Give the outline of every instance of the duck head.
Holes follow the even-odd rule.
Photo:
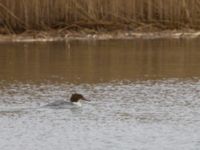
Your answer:
[[[80,100],[91,101],[87,99],[81,94],[75,93],[74,95],[73,93],[70,99],[71,102],[74,103],[78,102]]]

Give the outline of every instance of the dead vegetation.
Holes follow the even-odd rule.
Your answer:
[[[114,30],[118,29],[127,30],[151,30],[158,28],[162,30],[171,29],[186,29],[190,28],[195,29],[200,29],[200,0],[112,0],[56,0],[54,1],[50,0],[0,0],[0,27],[1,25],[0,33],[16,33],[31,30],[49,30],[53,29],[74,30],[86,29],[95,30]]]

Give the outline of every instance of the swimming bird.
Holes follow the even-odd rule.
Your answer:
[[[82,105],[80,102],[80,100],[89,101],[91,101],[87,99],[81,94],[75,93],[71,95],[70,101],[56,101],[52,103],[45,105],[45,106],[53,108],[66,108],[66,106],[76,106],[81,107]]]

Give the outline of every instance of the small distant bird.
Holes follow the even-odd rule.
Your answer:
[[[56,101],[52,103],[45,105],[45,106],[53,108],[65,108],[65,106],[71,106],[69,105],[73,106],[77,106],[81,107],[82,105],[80,102],[80,100],[89,101],[91,100],[86,99],[82,94],[74,93],[76,94],[72,94],[70,100],[71,101]]]

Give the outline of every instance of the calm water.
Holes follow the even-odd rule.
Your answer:
[[[78,150],[103,150],[107,149],[118,150],[199,150],[200,144],[200,40],[141,40],[111,41],[76,41],[66,42],[38,43],[0,43],[0,150],[19,150],[23,149],[34,150]],[[73,92],[82,93],[86,97],[92,101],[83,103],[83,108],[59,109],[53,109],[41,107],[57,100],[67,100]]]

